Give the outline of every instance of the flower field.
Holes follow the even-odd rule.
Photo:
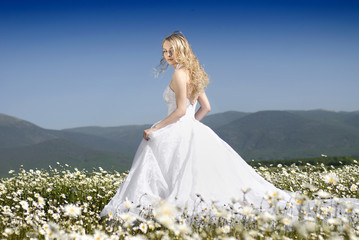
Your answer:
[[[359,198],[358,186],[359,182],[359,166],[355,159],[351,164],[335,167],[322,164],[313,165],[309,164],[299,167],[294,164],[290,166],[284,166],[280,165],[269,167],[260,166],[255,168],[258,173],[279,188],[295,192],[294,197],[300,206],[300,214],[298,220],[279,211],[267,212],[254,209],[249,206],[220,208],[215,206],[205,211],[201,215],[191,216],[185,211],[164,201],[155,206],[150,213],[143,212],[142,216],[135,216],[128,213],[120,215],[122,219],[100,218],[99,213],[114,195],[118,187],[126,177],[127,173],[107,172],[101,168],[90,171],[74,169],[67,165],[63,166],[59,162],[56,168],[49,166],[49,170],[28,170],[10,171],[12,177],[0,179],[0,239],[186,239],[359,239],[359,209],[340,198]],[[308,200],[334,198],[334,204],[330,206],[322,206],[322,201],[315,200],[315,207],[309,209],[305,207]],[[274,193],[264,197],[275,209],[276,197]],[[133,205],[128,201],[128,209],[142,207]],[[340,205],[343,210],[339,215],[337,210]],[[308,210],[314,212],[314,216],[308,214]],[[243,188],[244,192],[251,190]],[[238,200],[233,199],[233,204]]]

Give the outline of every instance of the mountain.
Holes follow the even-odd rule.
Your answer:
[[[110,141],[114,144],[111,148],[100,147],[100,143],[87,144],[89,147],[98,148],[102,150],[107,150],[117,152],[132,154],[136,151],[139,144],[142,138],[143,131],[152,125],[126,125],[128,126],[112,127],[84,127],[67,129],[63,129],[62,132],[65,134],[74,134],[74,136],[78,136],[79,134],[89,136],[93,136]],[[71,140],[81,143],[81,139],[73,139]]]
[[[131,148],[127,145],[112,140],[104,137],[97,136],[73,132],[45,129],[37,126],[29,122],[10,116],[4,114],[0,114],[0,164],[3,168],[0,168],[0,176],[8,176],[8,171],[11,169],[17,170],[22,165],[26,168],[46,168],[50,165],[55,166],[57,162],[66,163],[73,167],[84,168],[90,170],[94,167],[100,167],[122,171],[128,169],[131,165],[133,156],[133,152],[136,147],[132,144]]]
[[[39,143],[47,140],[57,138],[57,136],[48,131],[33,124],[27,121],[23,120],[0,113],[0,149],[5,148],[12,147],[16,147]]]
[[[85,127],[69,129],[59,130],[44,129],[26,121],[13,117],[4,114],[0,114],[0,149],[25,146],[42,142],[53,139],[65,139],[78,144],[93,149],[128,154],[133,154],[137,147],[141,139],[143,130],[151,126],[149,125],[139,125],[115,127]]]
[[[353,112],[337,112],[325,110],[319,110],[299,111],[295,111],[291,110],[293,111],[287,111],[303,117],[309,119],[316,120],[322,122],[336,124],[347,125],[351,125],[357,127],[359,127],[359,115],[359,111]]]
[[[125,155],[95,150],[78,145],[64,139],[54,138],[56,139],[47,140],[43,142],[21,147],[14,148],[0,149],[0,162],[1,166],[7,166],[0,168],[0,176],[6,176],[10,169],[18,170],[21,164],[25,169],[46,168],[50,165],[56,168],[58,162],[63,165],[66,163],[73,167],[79,168],[80,170],[84,168],[90,170],[94,167],[102,167],[105,169],[115,169],[119,171],[124,171],[130,168],[132,159]]]
[[[344,123],[348,124],[349,125],[354,127],[359,128],[359,113],[355,113],[357,114],[353,114],[349,116],[345,119],[344,118]]]
[[[299,111],[262,111],[251,113],[230,111],[222,113],[212,114],[205,117],[202,122],[210,127],[224,140],[230,145],[248,162],[252,159],[261,160],[286,159],[313,157],[319,157],[322,153],[332,156],[351,156],[359,154],[359,112],[335,112],[323,110]],[[112,168],[118,170],[129,169],[134,155],[142,137],[143,130],[151,125],[133,125],[114,127],[85,127],[57,130],[45,129],[26,121],[0,113],[0,163],[2,167],[0,171],[0,177],[11,169],[17,170],[22,163],[27,168],[46,167],[57,162],[66,163],[74,167],[83,168],[90,170],[94,167]]]
[[[229,111],[221,113],[213,114],[212,114],[205,117],[201,122],[213,129],[221,127],[233,121],[241,118],[250,114],[251,113],[240,112],[233,111]]]
[[[236,120],[216,130],[219,136],[229,143],[242,156],[248,160],[254,158],[257,160],[282,159],[292,158],[295,156],[300,158],[318,156],[322,153],[333,155],[350,155],[359,153],[359,129],[355,129],[351,127],[333,124],[329,121],[324,122],[303,117],[299,114],[283,111],[261,111],[246,116]]]

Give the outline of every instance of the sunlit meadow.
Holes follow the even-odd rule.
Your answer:
[[[308,164],[304,167],[279,165],[270,167],[255,167],[256,171],[279,188],[296,192],[296,201],[304,207],[299,208],[300,214],[297,220],[279,211],[270,212],[260,211],[249,206],[243,207],[234,207],[230,205],[225,208],[213,207],[196,216],[190,216],[186,210],[177,214],[181,209],[166,202],[162,202],[154,207],[153,211],[147,212],[138,217],[130,214],[122,214],[120,219],[113,219],[111,215],[105,219],[100,219],[99,214],[102,209],[110,200],[128,173],[108,172],[100,168],[91,172],[70,167],[59,164],[56,168],[49,166],[48,170],[32,170],[26,171],[22,168],[18,171],[11,170],[11,178],[0,178],[0,230],[2,239],[359,239],[359,209],[337,198],[359,198],[358,188],[359,182],[359,165],[355,159],[351,164],[335,167],[322,164],[312,165]],[[307,199],[332,198],[336,200],[333,206],[321,206],[321,202],[317,201],[315,206],[311,211],[315,212],[314,217],[307,214],[305,206]],[[276,193],[265,196],[264,200],[270,202],[275,207]],[[336,209],[340,205],[345,211],[338,216]],[[140,206],[135,206],[128,201],[127,208],[143,208]],[[243,188],[244,192],[251,190]],[[232,199],[234,204],[238,199]]]

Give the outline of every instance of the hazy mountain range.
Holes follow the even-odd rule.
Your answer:
[[[321,110],[312,110],[310,111],[261,111],[253,113],[236,112],[232,111],[209,115],[204,118],[202,122],[212,128],[216,133],[236,150],[242,157],[248,161],[252,159],[259,160],[282,159],[317,157],[322,153],[333,156],[348,156],[359,155],[359,111],[351,112],[337,112]],[[102,167],[109,170],[114,169],[121,171],[129,169],[131,165],[133,156],[141,140],[143,130],[151,125],[134,125],[114,127],[83,127],[59,130],[44,129],[27,121],[0,113],[0,176],[6,176],[10,169],[18,170],[21,164],[27,169],[46,168],[50,165],[56,168],[56,162],[63,164],[67,163],[73,167],[84,168],[89,170],[93,167]]]

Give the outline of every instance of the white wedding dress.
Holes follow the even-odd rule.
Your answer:
[[[114,217],[129,211],[125,205],[126,198],[132,202],[131,212],[138,214],[138,205],[146,207],[158,200],[165,199],[181,207],[186,206],[190,212],[198,213],[205,207],[210,207],[214,199],[217,206],[223,206],[232,202],[233,196],[240,201],[236,204],[244,205],[249,204],[256,208],[266,209],[270,206],[264,198],[267,194],[276,193],[283,198],[278,202],[279,206],[285,207],[288,201],[295,204],[289,191],[279,189],[262,177],[249,165],[224,141],[213,131],[194,117],[197,101],[193,106],[187,98],[187,113],[176,122],[168,125],[150,134],[148,141],[142,139],[134,158],[132,166],[125,180],[119,187],[115,195],[100,213],[100,217],[107,216],[111,213]],[[176,109],[175,94],[168,85],[163,94],[164,100],[166,101],[168,115]],[[243,189],[250,189],[243,198]],[[199,201],[198,193],[204,201]]]

